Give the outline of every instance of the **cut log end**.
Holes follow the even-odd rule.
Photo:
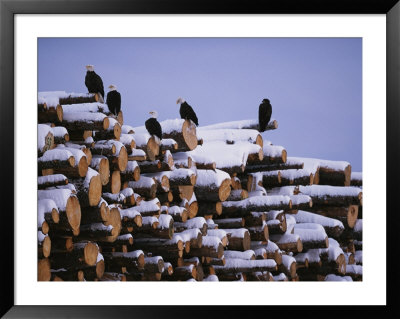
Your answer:
[[[287,162],[287,152],[288,151],[284,150],[282,152],[282,162],[285,163]]]
[[[72,196],[68,198],[66,206],[66,213],[69,225],[70,225],[75,236],[79,234],[79,230],[81,218],[81,210],[79,201],[77,197],[76,196]]]
[[[159,154],[160,149],[160,145],[157,142],[154,136],[150,136],[152,137],[148,140],[146,147],[146,151],[147,157],[150,161],[154,161]]]
[[[87,265],[92,266],[96,264],[97,259],[99,251],[98,247],[95,243],[89,242],[88,242],[84,248],[84,259]]]
[[[226,179],[221,183],[218,193],[219,191],[219,197],[220,201],[224,201],[229,197],[231,190],[231,186],[230,188],[231,182],[231,180],[230,179]]]
[[[40,259],[38,262],[38,281],[50,281],[51,277],[51,269],[49,260],[46,258],[44,259]]]
[[[89,205],[92,206],[97,206],[99,203],[101,198],[102,190],[102,185],[100,175],[96,175],[91,178],[89,186],[88,199],[89,197]]]
[[[194,123],[189,120],[185,120],[182,126],[182,133],[184,141],[186,144],[189,150],[193,150],[197,147],[198,143],[196,132],[196,127]]]
[[[85,177],[88,170],[88,163],[86,157],[87,156],[82,156],[78,163],[78,173],[80,177]]]

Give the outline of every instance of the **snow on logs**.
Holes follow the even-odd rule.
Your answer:
[[[67,231],[71,231],[74,236],[78,235],[80,226],[81,218],[81,209],[79,201],[77,197],[72,194],[71,190],[67,189],[56,189],[52,190],[38,190],[38,200],[47,199],[53,200],[57,207],[59,214],[59,221],[57,226],[62,229]]]
[[[40,156],[48,150],[54,148],[54,135],[52,131],[52,128],[48,125],[42,124],[38,124],[38,155]]]
[[[156,137],[150,135],[147,131],[145,132],[137,133],[133,134],[133,136],[135,140],[136,145],[136,149],[138,149],[144,151],[146,155],[146,158],[151,161],[155,161],[156,157],[160,154],[160,144]]]
[[[222,215],[227,217],[244,216],[248,215],[252,212],[262,212],[272,210],[288,210],[292,208],[292,202],[289,196],[275,195],[269,196],[260,196],[250,197],[246,199],[239,201],[226,201],[222,203]]]
[[[45,189],[49,187],[52,187],[66,185],[68,184],[68,179],[65,175],[61,174],[53,174],[55,175],[39,176],[38,179],[38,189]]]
[[[358,213],[358,207],[362,205],[362,190],[357,187],[350,187],[331,186],[321,185],[313,185],[311,186],[300,186],[299,189],[300,193],[308,195],[312,198],[313,206],[312,208],[306,209],[321,215],[338,219],[345,223],[345,227],[353,228],[357,219]]]
[[[263,146],[263,140],[261,134],[257,130],[243,129],[214,129],[216,130],[210,129],[203,129],[203,126],[197,129],[198,137],[203,139],[203,143],[207,143],[211,141],[224,141],[228,144],[234,144],[240,141],[245,141]]]
[[[194,184],[194,189],[197,199],[200,200],[215,202],[224,201],[229,197],[231,190],[231,180],[230,176],[226,173],[220,170],[197,170],[197,178],[195,186]]]
[[[69,177],[75,178],[87,176],[86,175],[88,168],[87,160],[85,154],[81,150],[73,148],[67,148],[63,145],[58,145],[55,149],[49,150],[44,153],[42,157],[38,158],[38,166],[42,173],[42,175],[63,174]]]
[[[198,145],[196,131],[196,127],[194,123],[189,120],[177,119],[172,120],[167,120],[160,122],[162,129],[162,139],[173,139],[178,145],[178,151],[190,151],[195,149]]]
[[[114,139],[118,141],[120,140],[121,132],[121,127],[117,120],[111,117],[108,118],[109,122],[109,126],[106,129],[98,131],[93,132],[93,139],[96,140]]]
[[[252,119],[248,120],[244,120],[236,121],[224,122],[210,125],[201,127],[202,130],[231,129],[245,129],[258,130],[259,128],[257,119]],[[277,129],[278,127],[278,123],[275,119],[271,119],[266,128],[266,130],[270,130]]]
[[[100,202],[102,191],[102,185],[100,175],[99,173],[91,168],[88,169],[85,179],[73,179],[69,181],[75,186],[77,192],[76,194],[79,200],[81,207],[93,206],[97,206]]]
[[[94,131],[107,130],[110,124],[109,118],[105,114],[101,113],[81,112],[69,112],[64,114],[62,120],[62,124],[68,131],[79,130],[87,130]]]

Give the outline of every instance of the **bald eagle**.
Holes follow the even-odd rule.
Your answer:
[[[259,107],[259,130],[260,132],[264,132],[271,118],[272,111],[272,107],[270,103],[269,99],[263,99],[262,102]]]
[[[148,113],[151,115],[151,116],[152,117],[145,121],[145,126],[149,134],[156,136],[160,141],[162,138],[162,129],[160,124],[157,120],[157,115],[158,115],[156,111],[152,111]]]
[[[109,109],[114,115],[118,115],[119,111],[120,113],[121,105],[121,94],[115,89],[117,89],[116,86],[112,85],[109,86],[110,91],[107,93],[106,104],[107,104]]]
[[[177,103],[181,105],[180,108],[180,115],[182,119],[185,119],[192,120],[195,125],[198,126],[198,119],[192,107],[182,98],[178,98]]]
[[[95,73],[93,65],[88,65],[86,66],[87,72],[85,78],[85,84],[90,94],[91,93],[100,93],[101,95],[101,99],[104,99],[104,89],[103,82],[101,78],[98,74]]]

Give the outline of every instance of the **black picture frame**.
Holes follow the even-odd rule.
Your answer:
[[[4,187],[0,193],[2,206],[1,223],[7,226],[2,229],[3,241],[1,252],[0,288],[2,293],[0,314],[6,318],[112,318],[126,317],[145,318],[164,316],[177,318],[190,313],[190,317],[223,316],[230,312],[234,312],[235,316],[249,316],[248,306],[236,307],[198,306],[193,309],[188,306],[50,306],[16,306],[14,296],[14,200],[14,136],[14,93],[14,15],[19,14],[143,14],[147,13],[158,14],[233,14],[373,14],[386,14],[387,29],[387,69],[386,142],[387,150],[386,173],[387,182],[386,186],[387,194],[387,255],[387,305],[371,307],[319,306],[324,313],[339,317],[353,317],[367,312],[371,315],[379,315],[385,318],[399,316],[399,309],[396,305],[399,276],[395,273],[396,267],[395,258],[397,254],[395,246],[398,242],[395,235],[398,218],[396,210],[396,182],[399,176],[398,162],[400,162],[398,138],[400,131],[399,119],[400,113],[400,3],[396,0],[299,0],[228,2],[207,1],[117,0],[56,0],[48,1],[0,0],[1,37],[0,57],[1,61],[0,82],[0,149],[4,153],[0,158],[0,178]],[[309,307],[293,307],[284,306],[284,316],[294,314],[302,316],[310,312]],[[268,316],[274,311],[278,316],[283,307],[274,306],[267,311]],[[252,308],[252,316],[256,309]],[[376,106],[381,110],[382,106]],[[262,310],[261,306],[256,310]]]

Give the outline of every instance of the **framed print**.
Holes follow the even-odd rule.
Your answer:
[[[326,306],[337,315],[367,311],[394,315],[394,255],[394,185],[396,177],[399,89],[399,4],[395,1],[349,1],[345,7],[330,1],[320,5],[307,1],[290,1],[284,4],[215,4],[106,1],[94,7],[91,1],[18,2],[1,1],[1,91],[2,167],[5,244],[3,248],[2,279],[3,298],[1,314],[8,318],[45,316],[50,310],[53,317],[107,317],[177,315],[196,309],[199,314],[227,312],[222,306],[240,305],[243,314],[247,306],[286,306],[285,312],[305,313],[307,306]]]

